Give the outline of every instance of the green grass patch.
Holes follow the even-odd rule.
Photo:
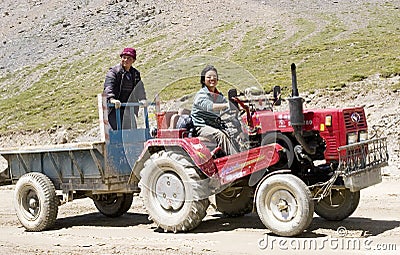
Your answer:
[[[229,40],[228,34],[235,34],[238,23],[229,21],[209,31],[203,36],[189,40],[185,39],[171,41],[171,35],[167,34],[149,35],[148,40],[131,42],[127,41],[91,54],[79,51],[64,59],[53,59],[48,62],[16,71],[0,77],[0,96],[7,99],[0,100],[0,133],[29,130],[44,130],[57,126],[73,127],[75,129],[84,129],[97,124],[97,94],[102,92],[104,79],[108,68],[119,62],[118,54],[114,54],[126,45],[132,45],[141,51],[135,66],[140,70],[150,100],[159,92],[163,100],[177,99],[196,93],[200,87],[199,74],[206,64],[215,64],[220,74],[219,88],[225,95],[229,88],[235,87],[240,90],[248,86],[260,86],[269,91],[274,85],[282,85],[284,97],[290,93],[291,85],[290,63],[296,63],[299,90],[313,92],[320,89],[340,90],[346,83],[363,80],[372,75],[379,73],[383,77],[390,77],[400,74],[399,56],[400,40],[400,19],[397,9],[388,3],[379,8],[371,7],[366,15],[368,24],[350,31],[346,24],[342,23],[336,14],[314,14],[323,23],[305,18],[297,18],[291,21],[292,27],[288,28],[276,23],[272,28],[267,26],[245,26],[244,37],[239,45],[233,45]],[[23,91],[14,84],[25,83],[33,76],[38,77]],[[400,90],[400,83],[392,84],[392,90]]]

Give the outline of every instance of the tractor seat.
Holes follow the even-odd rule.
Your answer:
[[[180,108],[177,113],[172,115],[170,119],[170,122],[169,129],[176,129],[177,127],[178,120],[179,120],[181,116],[188,115],[190,115],[191,111],[189,109],[181,108]]]

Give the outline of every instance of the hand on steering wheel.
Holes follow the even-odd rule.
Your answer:
[[[226,108],[225,109],[221,111],[220,116],[226,115],[227,114],[231,112],[231,109],[229,101],[227,104],[226,102]]]

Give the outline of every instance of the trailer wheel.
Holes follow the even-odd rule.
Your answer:
[[[229,217],[239,217],[251,212],[252,212],[253,208],[254,191],[251,187],[247,186],[239,186],[235,185],[226,189],[220,193],[216,195],[216,206],[218,211]]]
[[[320,201],[315,203],[315,210],[316,214],[323,218],[327,220],[334,221],[340,221],[348,217],[355,211],[358,206],[360,198],[360,191],[352,192],[348,189],[331,189],[331,195],[326,197]]]
[[[284,166],[289,168],[292,166],[294,158],[294,147],[292,141],[285,135],[281,133],[275,132],[270,132],[272,133],[267,133],[263,138],[261,144],[261,146],[273,143],[277,143],[279,144],[286,149],[286,155],[288,161],[286,166],[286,165]]]
[[[304,182],[296,176],[288,174],[277,174],[263,180],[258,187],[255,201],[258,215],[265,226],[274,233],[281,236],[294,236],[303,232],[310,224],[312,220],[314,209],[314,204],[311,198],[311,194],[308,188]]]
[[[208,178],[198,170],[190,158],[183,153],[171,151],[161,151],[154,154],[145,162],[144,167],[140,174],[141,178],[139,185],[144,203],[150,219],[166,232],[171,231],[175,233],[192,230],[198,226],[206,215],[206,211],[209,205],[208,194]]]
[[[99,211],[99,212],[108,217],[115,218],[115,217],[119,217],[126,213],[130,208],[133,200],[133,194],[127,193],[119,196],[115,193],[111,193],[113,194],[107,194],[97,195],[94,197],[92,199],[96,207]]]
[[[40,231],[48,229],[52,227],[57,219],[59,200],[56,194],[54,185],[52,182],[46,175],[36,172],[31,172],[23,175],[16,184],[15,190],[14,203],[17,216],[21,224],[25,227],[27,231]]]

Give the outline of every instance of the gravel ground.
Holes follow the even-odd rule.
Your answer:
[[[400,193],[398,186],[400,180],[392,177],[385,177],[382,183],[366,189],[361,192],[360,205],[351,217],[343,221],[338,222],[326,221],[316,215],[307,231],[299,237],[283,238],[272,235],[263,225],[255,212],[238,218],[226,218],[209,206],[207,214],[200,226],[190,233],[180,234],[164,233],[156,229],[155,225],[148,220],[140,197],[134,197],[133,203],[128,213],[118,218],[107,218],[98,212],[90,199],[75,200],[60,207],[55,229],[41,232],[26,232],[18,221],[12,204],[13,186],[0,187],[0,249],[3,255],[20,254],[132,254],[143,255],[147,254],[188,255],[196,255],[205,254],[209,255],[230,254],[240,255],[255,254],[321,254],[325,255],[344,254],[398,254],[400,247],[400,241],[398,237],[400,233]],[[345,236],[337,232],[338,229],[346,229]],[[318,245],[309,247],[310,243]]]

